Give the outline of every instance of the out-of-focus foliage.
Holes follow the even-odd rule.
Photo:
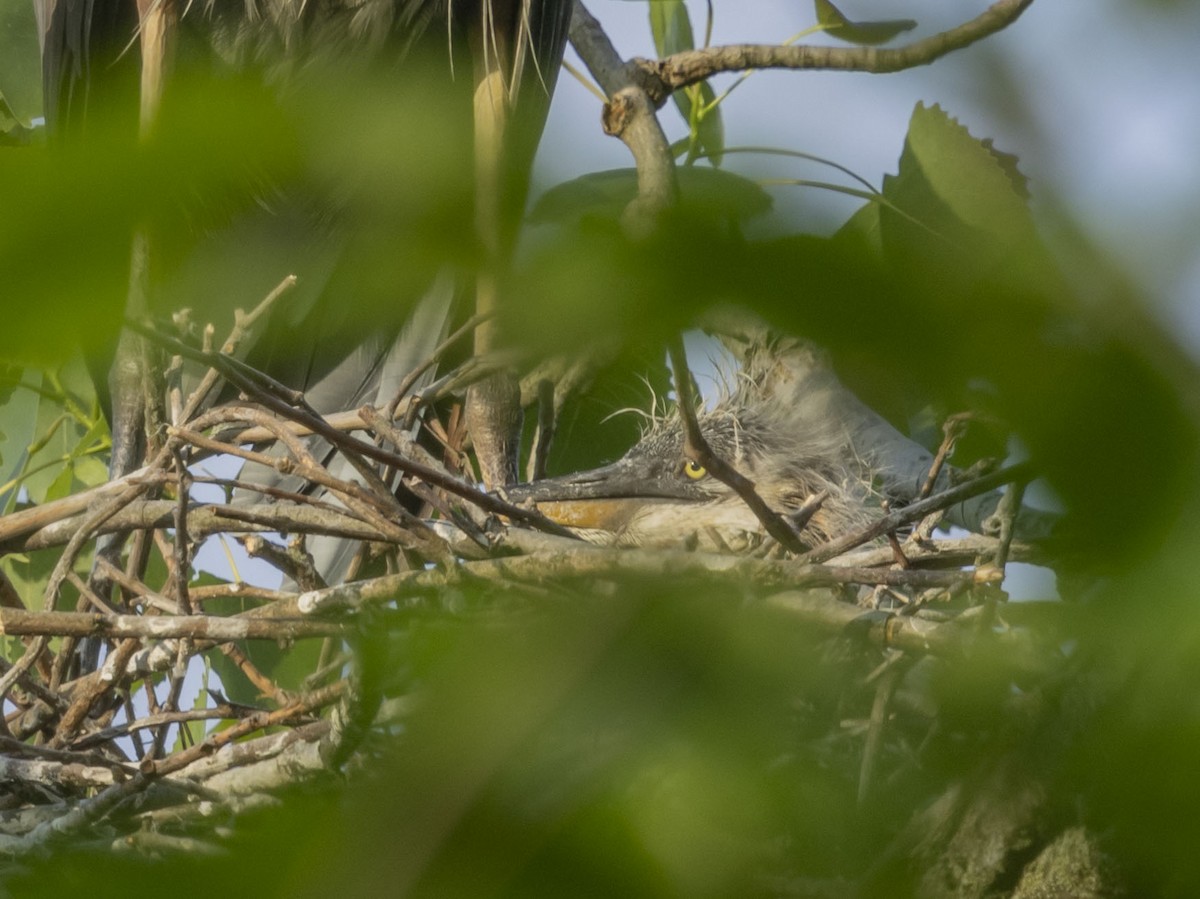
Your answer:
[[[833,240],[802,235],[751,244],[682,214],[655,241],[631,244],[612,226],[586,221],[541,251],[522,282],[513,333],[528,334],[543,349],[584,344],[598,332],[660,336],[689,324],[710,303],[743,302],[787,330],[810,336],[833,351],[868,402],[903,422],[920,409],[896,394],[897,380],[943,414],[965,407],[964,396],[980,399],[979,384],[985,385],[986,411],[1000,414],[1026,440],[1072,509],[1078,509],[1076,547],[1109,558],[1154,546],[1179,512],[1197,448],[1192,414],[1159,362],[1179,354],[1148,317],[1136,334],[1114,333],[1076,297],[1039,241],[1011,158],[972,137],[937,107],[917,107],[896,175],[886,177],[882,191]],[[1127,477],[1143,460],[1155,458],[1157,476],[1152,482]],[[1135,534],[1122,526],[1131,513],[1142,523]]]
[[[81,342],[87,351],[110,354],[125,295],[131,234],[140,223],[159,223],[155,233],[166,234],[162,266],[184,282],[169,292],[195,308],[195,319],[228,328],[234,306],[249,308],[293,268],[307,282],[288,315],[301,316],[326,278],[359,279],[364,299],[357,314],[375,315],[428,280],[431,260],[454,258],[469,264],[475,247],[462,239],[470,185],[462,181],[460,160],[471,145],[459,122],[438,115],[438,96],[411,88],[379,88],[381,75],[346,73],[323,83],[316,72],[281,99],[244,80],[178,84],[151,141],[136,147],[127,134],[91,129],[86,144],[25,152],[9,151],[0,172],[0,194],[6,199],[0,234],[8,324],[5,339],[13,354],[37,361],[61,360]],[[351,257],[331,274],[327,249],[344,238],[338,229],[320,227],[323,203],[348,207],[359,240],[350,244]],[[227,265],[200,269],[210,281],[198,285],[174,257],[195,253],[198,247]],[[311,209],[292,210],[284,199],[264,215],[261,207],[297,194],[317,196]],[[300,255],[315,271],[297,265],[291,251],[299,241],[315,242],[312,251]],[[410,131],[425,135],[422,141],[408,139]],[[332,89],[332,83],[347,85],[347,93]]]
[[[570,224],[584,218],[616,220],[622,211],[637,196],[637,175],[635,169],[617,169],[585,175],[547,190],[537,201],[530,213],[531,223]],[[740,222],[765,213],[771,207],[771,199],[764,189],[752,180],[718,169],[688,165],[678,170],[680,201],[689,214],[709,219],[716,225],[725,222]]]
[[[537,611],[471,590],[445,598],[476,614],[410,613],[384,666],[387,679],[420,687],[422,700],[405,719],[401,743],[381,750],[375,768],[331,804],[327,796],[289,796],[285,810],[238,823],[233,859],[214,860],[200,881],[187,877],[177,887],[186,896],[238,884],[261,895],[502,895],[726,896],[770,891],[766,872],[830,877],[869,864],[907,803],[915,803],[928,778],[904,753],[886,758],[887,770],[905,774],[897,788],[881,789],[860,810],[842,800],[856,789],[856,731],[837,722],[860,720],[869,712],[873,692],[856,681],[875,653],[851,644],[837,645],[775,611],[745,607],[739,594],[696,582],[671,585],[622,581],[612,597],[554,597]],[[142,883],[144,861],[118,862],[108,856],[91,868],[99,897]],[[80,876],[74,866],[35,866],[13,888],[67,889]],[[982,751],[983,733],[944,736],[965,767]],[[254,872],[232,862],[257,858]],[[914,745],[928,734],[920,728],[909,735]]]
[[[83,488],[100,484],[107,479],[106,454],[109,448],[107,426],[97,407],[90,379],[77,359],[57,369],[42,371],[5,367],[0,373],[0,396],[4,396],[0,452],[0,508],[10,512],[20,497],[27,502],[40,503],[62,498]]]
[[[0,96],[11,112],[20,123],[27,126],[41,111],[41,75],[38,51],[38,41],[33,4],[11,0],[6,0],[0,7]],[[0,135],[12,126],[4,121],[4,107],[0,105]]]
[[[316,670],[322,647],[319,641],[305,641],[291,644],[266,641],[246,641],[239,645],[240,653],[260,672],[269,678],[283,690],[300,691],[304,686],[304,680]],[[253,707],[264,701],[261,690],[249,680],[244,670],[232,659],[217,648],[204,653],[206,664],[216,676],[221,694],[234,702]],[[255,607],[256,603],[234,597],[211,600],[205,603],[205,613],[226,616],[244,612]],[[196,586],[223,582],[212,574],[204,574],[195,579]]]
[[[967,396],[1006,418],[1069,508],[1070,573],[1060,629],[1072,650],[1055,678],[1040,683],[992,656],[915,665],[869,795],[857,802],[859,768],[878,655],[850,634],[824,635],[756,604],[754,596],[705,583],[611,578],[596,590],[488,590],[462,583],[435,599],[399,597],[399,610],[369,624],[389,637],[360,661],[382,692],[410,697],[411,705],[367,755],[373,770],[299,789],[282,806],[240,818],[219,858],[171,858],[171,868],[110,852],[103,829],[9,877],[12,895],[202,895],[671,896],[785,894],[812,879],[864,878],[868,895],[911,895],[917,875],[887,849],[922,806],[956,781],[971,784],[1004,764],[1045,777],[1060,818],[1094,827],[1128,866],[1134,895],[1194,895],[1200,888],[1195,807],[1200,739],[1193,689],[1200,667],[1200,613],[1194,581],[1197,423],[1191,367],[1140,306],[1130,306],[1119,328],[1078,300],[1040,242],[1012,164],[935,106],[917,108],[895,172],[836,237],[798,235],[755,242],[710,217],[679,213],[655,240],[631,242],[618,228],[619,196],[599,174],[550,193],[539,213],[558,225],[507,282],[506,330],[533,352],[574,353],[610,339],[628,348],[565,415],[553,467],[570,471],[612,458],[633,439],[636,417],[603,422],[610,411],[647,404],[639,373],[660,393],[668,386],[659,342],[717,303],[739,303],[830,348],[845,378],[896,421],[961,409]],[[310,267],[281,314],[299,320],[319,290],[337,280],[363,302],[338,310],[349,318],[394,315],[423,285],[435,263],[478,264],[462,161],[470,140],[438,114],[440,101],[383,81],[324,73],[281,97],[235,80],[191,97],[144,148],[102,132],[83,150],[0,150],[0,244],[6,353],[60,366],[79,342],[96,353],[117,333],[132,234],[143,221],[171,221],[175,287],[196,307],[194,318],[227,326],[231,308],[252,304],[298,262]],[[102,428],[70,365],[57,377],[7,369],[0,390],[0,473],[39,503],[96,481]],[[287,225],[312,219],[281,200],[264,227],[254,209],[305,187],[343,207],[345,224],[289,238]],[[652,3],[657,39],[677,49],[693,44],[682,3]],[[24,597],[46,581],[51,557],[7,556],[4,567]],[[714,207],[754,211],[758,192],[724,177]],[[314,665],[313,657],[275,646],[255,658],[265,670]],[[212,662],[232,700],[262,701],[228,663]],[[999,606],[989,626],[1005,629],[1022,614]],[[703,191],[715,175],[696,172],[682,182]],[[719,153],[721,137],[701,131],[700,147]],[[216,268],[181,261],[197,248]],[[685,116],[712,96],[680,100]]]

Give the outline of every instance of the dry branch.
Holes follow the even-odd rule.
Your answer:
[[[979,16],[952,29],[897,48],[748,44],[705,47],[677,53],[659,60],[634,59],[633,64],[638,70],[637,81],[660,106],[672,92],[720,73],[765,69],[858,71],[878,74],[891,73],[929,64],[952,52],[966,47],[1008,27],[1032,4],[1033,0],[998,0]],[[632,75],[628,68],[622,68],[626,78]]]
[[[341,635],[345,629],[335,624],[310,620],[291,620],[275,618],[268,621],[200,615],[115,615],[69,612],[35,612],[0,608],[0,635],[17,636],[28,635],[157,639],[189,638],[221,642],[248,639],[288,640]]]

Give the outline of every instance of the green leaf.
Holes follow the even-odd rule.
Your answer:
[[[0,496],[4,509],[11,508],[19,489],[24,488],[32,502],[38,503],[65,495],[78,486],[89,486],[106,481],[104,456],[109,444],[107,425],[101,417],[91,417],[94,393],[91,381],[81,360],[76,358],[56,371],[39,374],[33,369],[23,374],[29,388],[16,390],[8,402],[0,407],[0,420],[11,435],[5,443],[10,464],[0,471],[0,488],[8,485],[13,489]]]
[[[4,406],[9,400],[17,389],[20,382],[23,370],[20,366],[15,365],[0,361],[0,407]]]
[[[870,200],[857,210],[842,226],[838,232],[838,237],[856,237],[876,252],[882,252],[881,227],[881,203],[877,200]]]
[[[28,610],[40,611],[46,586],[62,552],[56,548],[24,553],[11,553],[0,559],[0,568],[9,579]],[[85,577],[91,564],[91,551],[88,547],[76,560],[72,570]],[[59,610],[73,608],[73,598],[70,603],[60,600]],[[75,589],[68,586],[67,591]]]
[[[637,196],[637,174],[635,169],[627,168],[590,173],[551,188],[536,201],[529,218],[535,224],[565,224],[592,217],[618,219],[628,203]],[[771,198],[763,188],[749,179],[725,171],[702,167],[682,167],[677,171],[682,204],[713,219],[742,221],[764,213],[771,208]]]
[[[26,125],[41,111],[41,70],[37,29],[32,3],[10,0],[0,3],[0,90],[7,99],[6,106],[10,106],[10,113],[17,122]],[[8,129],[0,113],[0,132]]]
[[[20,146],[29,143],[33,131],[22,124],[17,115],[13,110],[2,92],[0,92],[0,146]]]
[[[286,646],[267,640],[246,640],[236,644],[246,657],[261,673],[284,689],[299,690],[308,676],[314,672],[319,662],[321,640],[302,640]],[[220,679],[224,695],[233,702],[254,706],[263,706],[266,701],[258,689],[232,660],[217,648],[205,652],[203,657]],[[227,597],[208,601],[205,605],[205,613],[222,616],[229,616],[241,613],[260,604],[237,597]],[[210,574],[202,573],[194,583],[200,584],[223,583]]]
[[[93,453],[76,458],[73,463],[72,468],[75,479],[84,488],[97,486],[106,482],[109,477],[109,472],[106,457],[92,452]]]
[[[648,410],[655,397],[665,397],[671,389],[670,373],[665,365],[661,344],[627,345],[618,357],[596,372],[589,390],[566,404],[559,425],[559,437],[552,446],[548,467],[550,475],[582,470],[613,461],[621,456],[639,437],[645,424],[641,416],[628,410]],[[637,379],[628,377],[631,371],[637,374]]]
[[[16,366],[0,364],[0,511],[8,512],[15,497],[15,491],[6,490],[4,485],[9,484],[19,471],[24,457],[24,451],[33,439],[36,397],[28,391],[17,389],[24,371]]]
[[[1033,221],[1019,188],[1023,188],[1012,157],[999,156],[989,143],[976,138],[938,106],[918,103],[912,115],[897,175],[884,178],[884,206],[881,219],[884,250],[893,257],[910,255],[918,247],[933,258],[945,257],[957,267],[969,261],[971,269],[982,271],[1013,255],[1014,248],[1037,242]]]
[[[683,51],[694,49],[694,37],[689,15],[684,0],[663,0],[649,4],[650,23],[656,51],[660,57]]]
[[[65,497],[72,493],[75,481],[74,477],[73,466],[68,463],[63,465],[56,473],[54,478],[46,488],[43,495],[47,502]]]
[[[177,732],[175,746],[176,751],[190,745],[196,745],[204,740],[210,721],[202,720],[196,720],[181,723]],[[205,660],[200,686],[193,704],[193,709],[202,710],[208,707],[211,700],[208,692],[211,686],[212,667]],[[188,738],[185,743],[184,737],[185,731]]]
[[[685,121],[698,129],[695,142],[701,150],[711,157],[715,165],[719,165],[724,144],[723,122],[719,107],[712,107],[716,92],[705,82],[698,87],[674,92],[673,99]],[[656,51],[660,57],[695,48],[694,33],[684,0],[663,0],[649,4],[650,22]],[[699,110],[693,111],[693,91],[698,92],[700,109],[705,110],[703,117],[694,122],[694,117],[699,115]]]
[[[1026,203],[1014,186],[1010,163],[1004,166],[989,142],[974,138],[966,128],[935,104],[929,108],[919,102],[913,112],[900,165],[901,176],[914,180],[919,179],[964,223],[998,236],[1015,231],[1024,232],[1031,224]]]
[[[699,107],[702,112],[694,113],[701,116],[696,124],[696,142],[699,148],[716,167],[722,163],[725,143],[723,119],[721,107],[714,104],[716,95],[709,83],[705,81],[694,88],[699,95]],[[674,95],[678,107],[691,124],[693,113],[693,100],[690,93],[677,91]]]
[[[885,43],[900,34],[916,27],[917,21],[909,19],[884,20],[861,22],[850,21],[830,0],[815,0],[815,6],[818,22],[828,34],[846,42],[864,45],[875,45]]]

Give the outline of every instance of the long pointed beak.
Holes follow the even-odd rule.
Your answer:
[[[580,499],[622,498],[691,500],[698,501],[707,498],[706,493],[695,484],[672,475],[645,472],[641,466],[623,459],[609,465],[587,471],[535,481],[506,488],[509,498],[518,502],[528,499],[536,502]]]
[[[641,467],[626,460],[621,460],[610,465],[588,471],[508,487],[505,491],[510,500],[517,503],[532,501],[541,512],[552,520],[569,527],[620,533],[637,512],[657,502],[685,503],[702,501],[709,498],[703,490],[672,475],[646,473]]]

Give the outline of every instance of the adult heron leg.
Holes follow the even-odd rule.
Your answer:
[[[510,255],[525,196],[528,173],[563,50],[571,12],[570,0],[483,0],[470,33],[475,70],[474,113],[476,197],[476,227],[488,261],[476,284],[476,312],[486,317],[475,333],[475,353],[481,356],[495,351],[500,343],[498,321],[498,277]],[[472,386],[467,395],[466,418],[484,483],[488,488],[516,483],[522,420],[519,385],[515,373],[505,369]]]

